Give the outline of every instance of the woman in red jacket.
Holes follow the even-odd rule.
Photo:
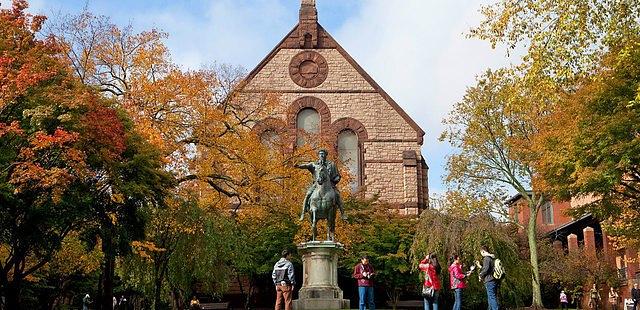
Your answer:
[[[467,288],[464,280],[473,270],[476,266],[472,266],[472,269],[468,272],[466,274],[462,272],[462,265],[458,255],[452,255],[452,263],[449,268],[450,282],[451,287],[455,292],[455,301],[453,306],[453,310],[460,310],[462,303],[462,289]]]
[[[428,287],[432,287],[434,289],[434,293],[431,298],[425,297],[424,300],[424,310],[438,310],[438,301],[439,293],[442,287],[441,282],[438,275],[441,269],[436,256],[434,252],[433,254],[428,255],[420,262],[419,267],[420,270],[425,272],[425,279],[424,286]]]

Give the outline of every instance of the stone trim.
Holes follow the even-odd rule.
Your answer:
[[[403,151],[403,165],[406,167],[416,167],[417,165],[417,156],[416,151],[412,150],[405,150],[407,151]]]
[[[303,51],[294,56],[291,60],[289,66],[289,75],[293,82],[299,86],[306,88],[312,88],[321,85],[326,79],[328,75],[328,65],[326,60],[320,53],[313,51]],[[305,72],[304,65],[314,67],[317,71],[311,75]]]
[[[359,164],[358,171],[359,169],[358,182],[358,186],[362,186],[366,178],[365,175],[365,167],[364,154],[366,150],[364,146],[364,141],[368,140],[368,134],[363,124],[359,121],[353,118],[348,117],[344,117],[337,120],[331,125],[332,131],[331,137],[334,139],[333,143],[336,154],[338,150],[338,135],[343,131],[347,130],[351,130],[357,135],[359,152],[358,156],[359,158],[358,162]]]
[[[412,142],[419,143],[419,140],[415,139],[368,139],[363,142],[374,143],[378,142],[387,143],[391,142],[394,143],[410,143]]]
[[[286,133],[286,129],[284,121],[280,119],[272,117],[268,117],[256,123],[251,129],[258,136],[265,132],[265,131],[272,130],[281,135]]]
[[[338,134],[343,131],[349,129],[354,131],[358,137],[358,142],[361,143],[368,140],[368,135],[366,129],[363,124],[359,121],[353,118],[348,117],[344,117],[337,120],[333,122],[331,126],[334,134],[337,137]]]
[[[248,93],[279,93],[283,94],[302,93],[318,93],[341,94],[345,93],[350,94],[373,93],[379,93],[374,90],[338,90],[316,89],[311,89],[289,90],[277,90],[273,89],[267,90],[258,90],[254,89],[252,90],[243,90],[243,92]]]
[[[369,163],[384,164],[401,164],[405,162],[402,160],[365,160],[364,162],[365,164]]]
[[[320,119],[320,130],[319,137],[326,137],[331,130],[331,115],[328,107],[324,101],[316,97],[306,96],[296,100],[290,104],[287,110],[287,120],[286,127],[292,134],[293,140],[295,141],[297,137],[297,130],[296,123],[298,114],[302,109],[309,108],[313,108],[319,113]]]

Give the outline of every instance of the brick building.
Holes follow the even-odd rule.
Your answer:
[[[637,250],[628,248],[616,249],[612,241],[607,235],[606,231],[602,229],[600,221],[588,214],[579,218],[574,218],[566,214],[571,209],[593,201],[593,199],[575,199],[571,201],[549,202],[543,206],[538,215],[537,222],[539,231],[544,233],[553,242],[555,247],[571,251],[583,247],[586,251],[594,254],[598,252],[602,253],[605,260],[617,269],[619,282],[619,293],[622,300],[630,298],[630,291],[634,283],[640,283],[640,255]],[[529,210],[521,194],[517,194],[507,201],[509,208],[509,215],[519,223],[526,225],[529,219]],[[606,302],[608,287],[601,287],[601,295]],[[589,301],[585,297],[583,307]]]
[[[382,200],[396,206],[405,214],[416,214],[428,204],[427,166],[421,150],[424,132],[407,114],[365,71],[336,41],[319,23],[315,0],[302,0],[299,15],[299,22],[251,72],[245,80],[241,92],[247,96],[258,93],[277,94],[281,104],[276,110],[276,116],[253,127],[264,139],[281,138],[289,139],[286,144],[293,148],[304,143],[306,134],[316,134],[333,147],[332,153],[345,164],[353,178],[352,189],[358,188],[369,197],[376,195]]]

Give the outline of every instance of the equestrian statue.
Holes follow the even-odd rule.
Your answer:
[[[317,227],[318,220],[326,219],[328,228],[327,235],[327,240],[334,241],[335,237],[335,231],[336,211],[339,209],[343,219],[346,219],[340,194],[336,187],[341,178],[336,167],[335,163],[327,159],[328,152],[323,149],[318,151],[319,160],[304,164],[297,164],[295,167],[309,170],[313,176],[313,182],[308,189],[303,204],[300,220],[303,220],[306,212],[309,212],[312,228],[312,241],[316,241]]]

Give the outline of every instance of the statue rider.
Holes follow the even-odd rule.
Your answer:
[[[319,158],[316,162],[312,162],[305,164],[296,164],[294,167],[309,170],[313,175],[314,181],[308,189],[303,203],[302,212],[300,220],[304,220],[304,214],[310,209],[310,198],[317,185],[316,178],[317,178],[316,171],[319,171],[320,166],[324,166],[327,171],[334,190],[336,194],[336,203],[343,219],[347,219],[344,212],[342,200],[339,192],[336,187],[337,183],[340,181],[341,177],[334,162],[327,159],[328,152],[324,148],[318,151]]]

